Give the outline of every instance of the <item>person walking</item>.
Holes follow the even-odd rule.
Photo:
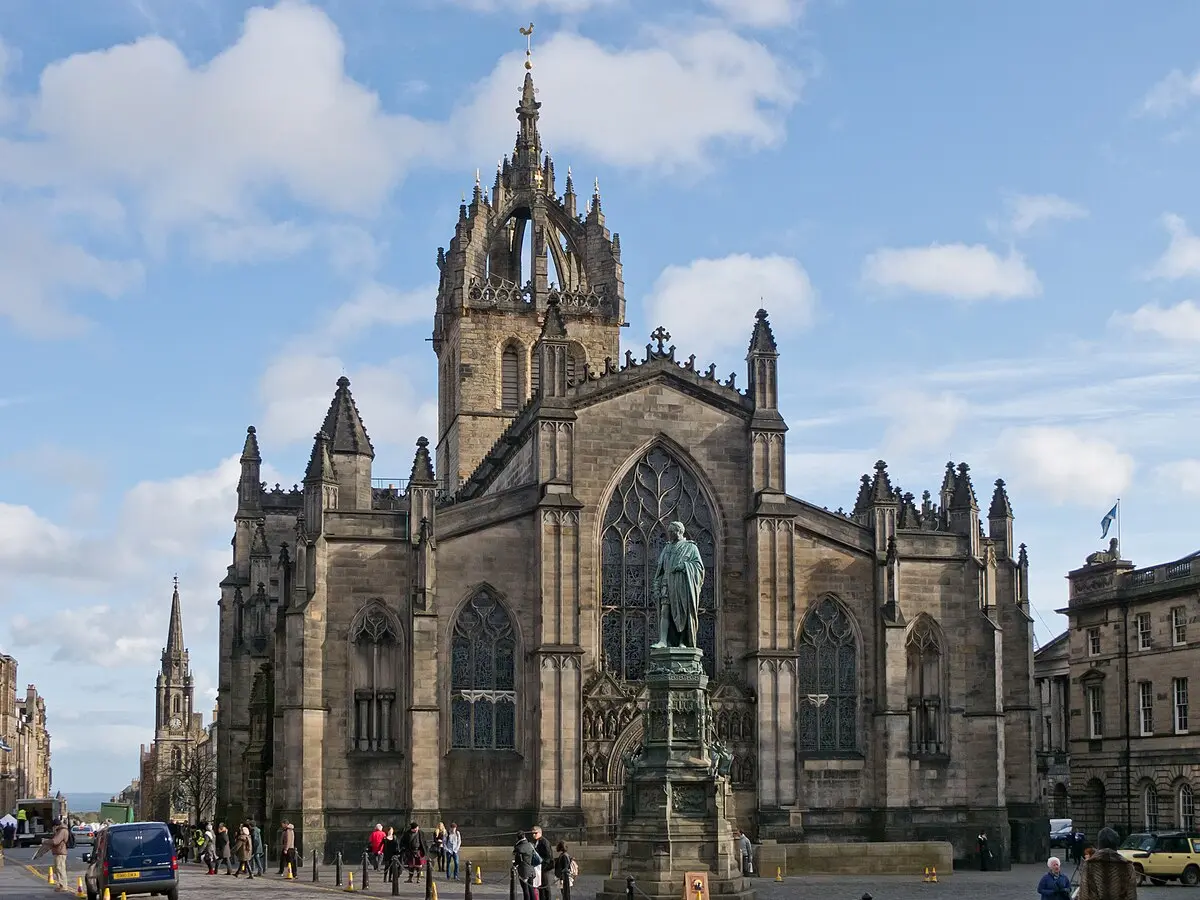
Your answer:
[[[262,831],[255,821],[250,821],[250,831],[252,852],[251,861],[251,868],[260,877],[265,875],[265,851],[263,840]]]
[[[437,869],[439,873],[445,871],[445,840],[446,832],[445,825],[440,821],[436,827],[431,849],[431,853],[435,858],[437,862]]]
[[[516,876],[521,886],[523,900],[537,900],[536,891],[534,884],[535,876],[540,874],[541,861],[533,844],[523,831],[519,836],[513,851],[513,865],[516,870]]]
[[[404,835],[401,841],[401,847],[402,859],[408,873],[407,882],[413,882],[414,878],[419,884],[426,857],[426,848],[423,835],[420,830],[418,823],[414,821],[410,823],[409,829]]]
[[[216,836],[211,823],[206,823],[204,833],[204,846],[202,856],[202,860],[206,865],[208,870],[207,874],[212,875],[217,874]]]
[[[385,839],[385,834],[383,826],[380,822],[374,828],[368,836],[367,847],[373,869],[378,871],[383,860],[383,846]]]
[[[384,878],[386,882],[391,882],[397,877],[400,866],[400,843],[395,833],[394,828],[389,826],[385,835],[382,846]]]
[[[248,825],[243,825],[238,831],[234,844],[234,850],[238,863],[234,877],[239,877],[243,869],[251,880],[254,876],[250,866],[250,860],[252,856],[252,844],[250,831]]]
[[[1050,857],[1047,862],[1048,871],[1042,876],[1037,887],[1037,892],[1042,900],[1071,900],[1071,885],[1070,880],[1061,870],[1061,860],[1056,857]]]
[[[445,870],[447,880],[459,880],[459,856],[462,844],[462,836],[456,824],[452,822],[445,837]],[[471,875],[468,871],[468,880]]]
[[[531,839],[540,861],[533,883],[536,893],[533,900],[551,900],[552,893],[551,888],[554,863],[552,848],[540,825],[535,825],[531,832]]]
[[[281,830],[281,858],[280,875],[284,874],[285,868],[294,879],[296,872],[296,857],[294,824],[285,821]]]
[[[1102,829],[1097,836],[1098,849],[1080,866],[1078,900],[1136,900],[1138,876],[1133,864],[1119,853],[1120,837],[1114,829],[1107,827]]]
[[[230,836],[229,836],[227,827],[224,823],[220,823],[217,830],[217,866],[224,864],[225,868],[225,874],[229,875],[233,874],[231,862],[232,856]]]
[[[68,891],[67,882],[67,860],[68,846],[70,842],[70,828],[60,819],[54,819],[52,825],[52,832],[48,844],[48,848],[53,857],[53,865],[58,892]]]

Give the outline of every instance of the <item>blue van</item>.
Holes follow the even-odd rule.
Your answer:
[[[167,824],[159,822],[137,822],[107,825],[96,835],[93,852],[81,857],[89,866],[84,878],[88,900],[99,900],[107,887],[111,897],[118,897],[122,892],[128,895],[161,895],[170,900],[178,900],[178,864],[174,842]]]

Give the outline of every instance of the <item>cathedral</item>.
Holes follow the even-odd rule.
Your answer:
[[[538,133],[540,103],[528,71],[517,108],[517,141],[488,191],[478,181],[437,261],[440,276],[431,336],[438,363],[437,445],[418,439],[408,480],[373,478],[374,448],[345,376],[338,381],[300,487],[269,489],[261,480],[260,436],[249,427],[242,452],[232,562],[220,590],[218,814],[295,823],[303,850],[358,852],[369,824],[456,821],[474,844],[510,845],[513,830],[540,821],[551,835],[601,844],[612,841],[628,756],[642,742],[647,652],[659,631],[650,578],[671,521],[682,522],[706,566],[698,634],[711,682],[714,734],[731,752],[732,805],[739,826],[761,841],[949,840],[964,859],[984,831],[1001,865],[1039,853],[1046,840],[1035,772],[1032,632],[1025,547],[1014,543],[1012,508],[998,479],[984,523],[968,465],[947,465],[938,491],[917,497],[893,484],[883,461],[863,476],[851,512],[825,510],[786,493],[786,423],[778,407],[778,347],[765,310],[746,316],[746,375],[723,378],[657,328],[642,349],[621,349],[626,314],[620,240],[607,226],[598,187],[581,202],[569,169],[561,187]]]

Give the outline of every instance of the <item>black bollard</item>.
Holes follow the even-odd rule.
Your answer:
[[[465,880],[465,900],[473,900],[472,884],[473,878],[472,872],[473,872],[471,861],[467,859],[466,864],[467,877]]]
[[[514,864],[510,869],[509,900],[516,900],[516,868]]]
[[[633,900],[635,892],[635,877],[631,875],[626,878],[626,890],[627,900]]]
[[[391,896],[400,896],[399,881],[400,866],[398,865],[399,857],[394,857],[389,864],[391,867]]]
[[[335,886],[342,887],[342,871],[343,863],[341,850],[336,852],[335,859]]]
[[[360,889],[365,890],[369,887],[369,862],[368,853],[364,850],[362,857],[362,876]]]
[[[873,899],[872,895],[868,892],[863,894],[862,900],[873,900]]]
[[[312,855],[312,883],[318,883],[318,854],[316,850],[313,850]]]
[[[426,858],[425,865],[425,874],[426,878],[425,889],[425,900],[432,900],[433,884],[432,863],[430,859]]]

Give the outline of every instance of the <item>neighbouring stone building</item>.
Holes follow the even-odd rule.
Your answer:
[[[939,490],[916,497],[892,484],[883,461],[863,477],[851,512],[829,511],[788,495],[785,482],[785,422],[778,407],[778,348],[765,311],[748,318],[745,387],[676,350],[662,327],[638,353],[619,346],[625,314],[620,239],[607,228],[598,188],[581,204],[569,169],[562,192],[538,133],[539,103],[527,74],[517,110],[519,137],[488,192],[478,182],[437,262],[440,276],[432,333],[440,380],[437,448],[420,438],[408,480],[373,478],[374,450],[346,378],[339,380],[300,487],[267,489],[256,429],[244,438],[231,564],[220,588],[219,815],[296,823],[304,849],[359,851],[369,824],[452,821],[499,844],[536,820],[566,838],[608,842],[621,800],[625,757],[641,743],[645,663],[658,620],[648,583],[670,520],[683,521],[707,565],[699,638],[713,682],[713,731],[733,752],[734,803],[739,823],[761,840],[947,839],[966,858],[982,830],[1005,865],[1014,841],[1025,860],[1041,856],[1046,833],[1035,768],[1036,701],[1026,552],[1014,541],[1010,503],[1000,480],[982,517],[967,464],[947,465]]]
[[[1069,806],[1072,818],[1091,836],[1104,824],[1115,823],[1131,831],[1177,828],[1196,829],[1196,795],[1200,790],[1200,715],[1190,713],[1190,691],[1200,680],[1200,552],[1173,562],[1140,569],[1121,557],[1115,540],[1109,550],[1092,554],[1085,565],[1069,573],[1068,635],[1069,685],[1055,674],[1061,705],[1069,709]],[[1042,712],[1061,727],[1062,712]]]
[[[0,753],[0,811],[7,813],[13,810],[18,799],[50,796],[52,777],[50,739],[47,722],[45,701],[38,693],[35,685],[28,684],[23,697],[18,695],[17,684],[18,662],[12,656],[0,655],[0,738],[8,749]]]
[[[1041,709],[1037,737],[1037,759],[1040,793],[1052,818],[1070,818],[1070,766],[1069,762],[1070,710],[1070,631],[1056,637],[1036,651],[1034,657],[1035,686]]]
[[[203,725],[203,713],[194,710],[194,683],[183,633],[180,597],[176,580],[171,601],[167,640],[161,656],[160,670],[156,678],[155,701],[155,735],[153,743],[140,749],[140,768],[139,815],[145,820],[197,822],[209,811],[201,801],[197,810],[197,798],[203,799],[203,767],[207,754],[205,744],[208,734]]]

